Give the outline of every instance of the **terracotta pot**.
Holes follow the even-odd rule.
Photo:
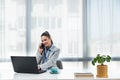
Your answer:
[[[106,65],[97,65],[97,73],[96,77],[103,78],[107,78],[108,76],[108,66]]]

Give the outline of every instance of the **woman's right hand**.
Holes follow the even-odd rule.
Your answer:
[[[44,49],[39,47],[43,44],[40,43],[38,50],[38,51],[42,56],[43,51],[43,50]]]

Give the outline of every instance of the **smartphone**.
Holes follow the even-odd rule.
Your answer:
[[[43,49],[44,49],[44,44],[41,43],[41,44],[40,48]]]

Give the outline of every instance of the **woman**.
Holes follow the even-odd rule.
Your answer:
[[[59,55],[60,49],[56,48],[54,45],[50,35],[49,32],[45,31],[46,32],[42,33],[41,38],[42,43],[40,43],[37,53],[36,57],[38,66],[38,69],[42,70],[46,70],[52,67],[52,66],[56,66],[56,60],[57,60]]]

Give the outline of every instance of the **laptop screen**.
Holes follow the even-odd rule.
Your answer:
[[[24,73],[38,73],[37,64],[36,57],[22,56],[11,56],[11,59],[13,66],[15,72]]]

